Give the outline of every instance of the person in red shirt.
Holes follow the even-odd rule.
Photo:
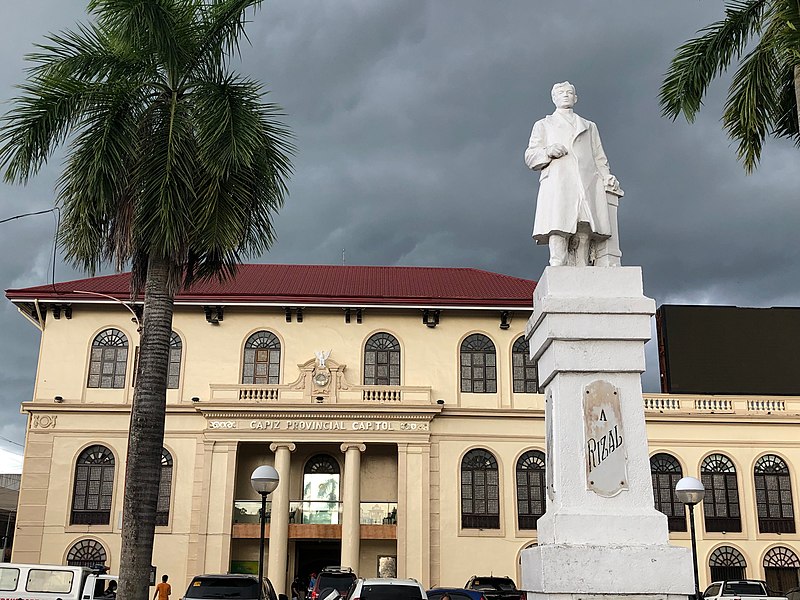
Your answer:
[[[171,593],[171,586],[167,583],[168,579],[168,575],[162,575],[162,582],[157,585],[153,598],[153,600],[168,600]]]

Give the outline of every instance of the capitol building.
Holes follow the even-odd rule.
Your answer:
[[[524,335],[536,282],[474,269],[446,268],[278,265],[243,265],[231,282],[198,284],[176,296],[171,345],[165,433],[153,565],[180,590],[195,574],[258,571],[260,497],[251,488],[250,475],[259,464],[274,465],[282,478],[268,505],[266,572],[278,592],[286,593],[292,579],[330,565],[350,566],[361,576],[415,577],[425,586],[461,586],[472,575],[509,575],[519,582],[520,551],[537,543],[537,519],[546,511],[544,401]],[[136,306],[126,307],[130,287],[127,273],[8,291],[5,295],[42,334],[33,397],[19,399],[28,423],[12,561],[25,563],[104,564],[118,572],[126,447],[138,346]],[[800,537],[797,526],[800,455],[800,396],[644,393],[642,401],[646,417],[655,507],[666,515],[673,545],[690,545],[687,515],[673,493],[676,481],[689,474],[704,481],[707,496],[696,512],[701,586],[720,578],[764,578],[775,591],[800,586]]]

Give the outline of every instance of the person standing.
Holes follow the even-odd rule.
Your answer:
[[[291,594],[292,600],[304,600],[303,586],[300,580],[299,576],[296,576],[292,582],[291,587]]]
[[[550,252],[550,266],[567,265],[570,247],[576,247],[574,265],[586,267],[589,263],[589,242],[606,240],[612,235],[606,191],[619,189],[619,183],[610,172],[607,158],[601,144],[597,126],[572,111],[578,97],[574,86],[567,81],[553,85],[551,97],[556,107],[555,112],[534,124],[524,158],[527,167],[540,173],[533,237],[540,244],[548,244]]]
[[[154,595],[152,600],[168,600],[171,593],[171,586],[167,583],[168,579],[168,575],[162,575],[162,581],[156,587]]]

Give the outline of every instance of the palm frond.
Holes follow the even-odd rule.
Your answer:
[[[238,54],[240,50],[239,41],[241,37],[247,38],[245,30],[247,9],[256,10],[264,0],[212,0],[206,9],[198,34],[199,43],[192,58],[187,72],[187,76],[191,74],[193,70],[202,68],[207,72],[224,69],[227,64],[227,58],[232,52]]]
[[[774,127],[777,110],[777,94],[781,69],[775,49],[768,36],[764,36],[753,50],[745,57],[733,78],[723,113],[723,124],[730,137],[738,143],[737,154],[747,172],[752,172],[759,162],[764,139]]]
[[[727,69],[733,59],[741,56],[749,39],[758,32],[764,12],[767,8],[768,0],[728,0],[725,19],[700,30],[701,36],[691,40],[679,47],[666,74],[660,90],[659,99],[663,115],[674,120],[681,114],[691,123],[702,105],[703,98],[712,80]]]
[[[3,118],[0,130],[0,167],[5,169],[4,177],[6,181],[25,183],[47,162],[55,147],[63,143],[70,132],[80,121],[91,86],[73,78],[45,78],[32,80],[20,86],[23,95],[14,100],[13,107]]]
[[[109,84],[93,95],[91,106],[87,111],[82,129],[71,143],[69,157],[57,186],[59,203],[63,209],[61,241],[66,250],[66,259],[94,274],[103,263],[113,260],[118,265],[126,263],[132,256],[132,231],[124,216],[131,209],[130,168],[137,149],[138,121],[142,92],[137,86]]]
[[[151,54],[163,69],[165,78],[175,87],[180,74],[191,55],[185,40],[192,39],[194,10],[192,4],[184,1],[146,0],[90,0],[89,11],[96,15],[100,27],[112,33],[117,41],[137,50]]]

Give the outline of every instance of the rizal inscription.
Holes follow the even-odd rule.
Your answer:
[[[587,488],[604,497],[614,496],[628,487],[627,482],[627,469],[626,442],[621,415],[619,394],[617,388],[607,381],[598,380],[591,383],[584,388],[583,402],[585,431],[585,447]]]

